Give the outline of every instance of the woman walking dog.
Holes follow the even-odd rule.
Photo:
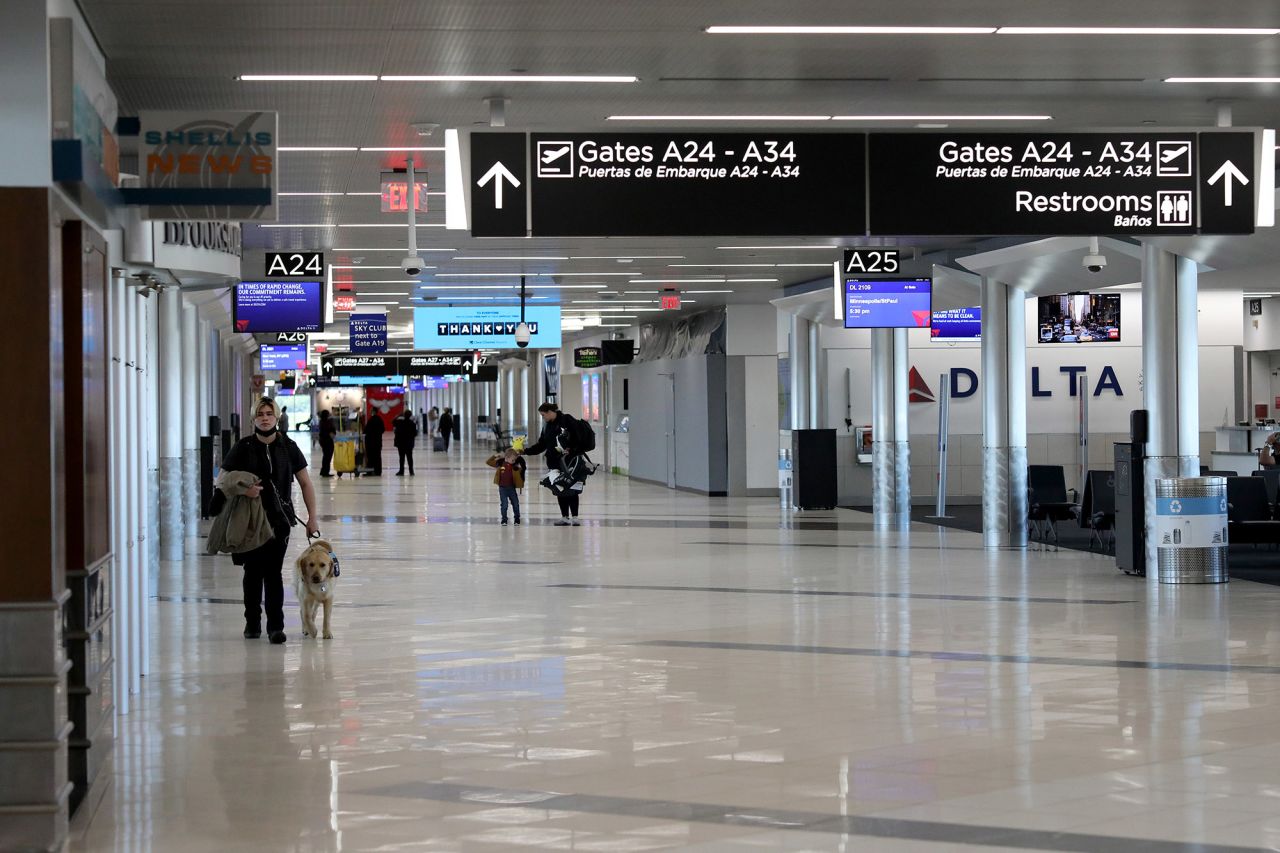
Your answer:
[[[271,644],[285,644],[283,605],[283,561],[288,549],[290,529],[297,521],[292,502],[292,486],[295,479],[300,487],[307,512],[307,537],[318,535],[318,518],[316,514],[314,490],[307,471],[307,462],[298,446],[278,429],[280,411],[274,399],[263,397],[254,408],[254,434],[240,439],[223,460],[223,471],[240,471],[252,473],[259,481],[243,491],[245,497],[259,497],[274,534],[273,538],[254,550],[233,555],[233,562],[244,568],[243,587],[245,624],[244,635],[248,640],[261,637],[261,612],[265,595],[266,628]]]

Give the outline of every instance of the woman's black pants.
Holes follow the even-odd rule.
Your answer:
[[[266,623],[267,633],[284,629],[283,601],[284,597],[283,582],[283,561],[288,549],[289,535],[278,535],[258,548],[244,555],[243,571],[244,614],[247,627],[259,626],[263,601],[265,597]]]
[[[321,476],[328,476],[331,472],[331,465],[334,454],[335,444],[331,439],[329,442],[321,441],[320,446],[322,450]]]

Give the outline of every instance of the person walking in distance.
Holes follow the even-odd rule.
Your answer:
[[[364,427],[365,453],[365,465],[368,472],[365,476],[382,476],[382,437],[386,430],[382,417],[376,412],[370,412]]]
[[[322,460],[320,476],[325,478],[332,477],[331,465],[335,449],[335,438],[337,431],[337,426],[330,414],[329,410],[325,409],[319,413],[319,421],[318,438],[320,447],[322,451]]]
[[[414,476],[414,470],[412,454],[418,429],[411,410],[406,408],[402,415],[393,420],[393,428],[394,444],[399,454],[399,469],[396,476],[404,476],[407,461],[410,476]]]
[[[544,427],[537,442],[526,446],[522,452],[526,457],[544,453],[548,469],[559,471],[566,471],[565,458],[578,455],[583,451],[579,448],[577,419],[558,410],[555,404],[547,402],[538,407],[538,412],[544,422]],[[555,522],[556,526],[578,526],[579,494],[571,490],[557,495],[562,518]]]
[[[440,416],[438,422],[438,431],[443,440],[443,446],[445,451],[449,449],[450,440],[453,434],[454,418],[451,407],[446,407]]]
[[[287,406],[286,406],[281,409],[279,420],[279,428],[282,433],[287,433],[289,430],[289,423],[290,425]]]

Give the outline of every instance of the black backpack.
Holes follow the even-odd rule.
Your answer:
[[[596,448],[596,439],[594,431],[589,422],[584,419],[572,419],[570,426],[573,444],[572,451],[579,453],[588,453]]]

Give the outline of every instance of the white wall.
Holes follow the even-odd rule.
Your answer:
[[[46,0],[3,0],[3,23],[0,27],[0,80],[4,81],[3,117],[0,121],[0,150],[5,153],[0,159],[0,187],[47,186],[52,183],[50,89]]]
[[[731,305],[726,308],[726,352],[729,360],[727,382],[729,391],[728,412],[730,492],[736,495],[772,495],[777,493],[777,465],[779,425],[777,398],[777,336],[780,328],[785,333],[790,329],[785,317],[771,304],[761,305]]]

